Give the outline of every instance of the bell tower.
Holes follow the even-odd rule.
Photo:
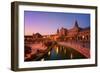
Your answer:
[[[78,24],[77,19],[75,22],[75,26],[74,27],[78,28],[79,27]]]

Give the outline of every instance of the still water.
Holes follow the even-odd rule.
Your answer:
[[[49,50],[48,54],[45,55],[43,59],[42,57],[42,60],[58,60],[71,59],[83,59],[87,58],[75,50],[71,48],[67,48],[62,46],[55,45],[57,46],[52,47],[50,51]]]

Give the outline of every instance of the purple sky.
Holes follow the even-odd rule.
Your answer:
[[[36,33],[38,32],[43,35],[54,34],[56,33],[57,29],[63,27],[69,29],[70,29],[74,26],[75,20],[77,20],[80,27],[84,28],[86,27],[90,27],[90,14],[84,14],[80,13],[82,14],[78,13],[68,13],[54,12],[46,12],[32,11],[24,11],[24,20],[25,24],[24,22],[25,26],[25,35],[33,35],[31,34]]]

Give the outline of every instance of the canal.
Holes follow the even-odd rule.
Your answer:
[[[52,47],[51,50],[40,60],[58,60],[71,59],[85,59],[86,57],[82,55],[82,54],[71,48],[67,47],[65,47],[56,45]]]

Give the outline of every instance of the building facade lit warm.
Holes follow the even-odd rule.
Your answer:
[[[59,29],[57,29],[57,34],[54,35],[52,36],[51,37],[54,40],[59,40],[62,39],[62,41],[82,41],[83,42],[84,41],[84,42],[90,42],[90,27],[87,27],[87,28],[81,28],[81,27],[79,27],[78,22],[76,20],[74,26],[72,29],[70,29],[69,30],[67,28],[63,28],[63,27]],[[61,37],[61,38],[60,37]],[[63,39],[62,39],[63,38]]]
[[[29,40],[35,39],[36,36],[36,40],[38,38],[44,39],[45,38],[50,39],[56,41],[77,41],[86,42],[90,42],[90,27],[83,28],[79,27],[79,25],[77,21],[75,21],[74,27],[70,29],[69,29],[62,27],[56,30],[58,31],[54,34],[52,35],[44,35],[38,34],[40,33],[27,37],[29,36],[25,36],[25,39],[31,39]]]

